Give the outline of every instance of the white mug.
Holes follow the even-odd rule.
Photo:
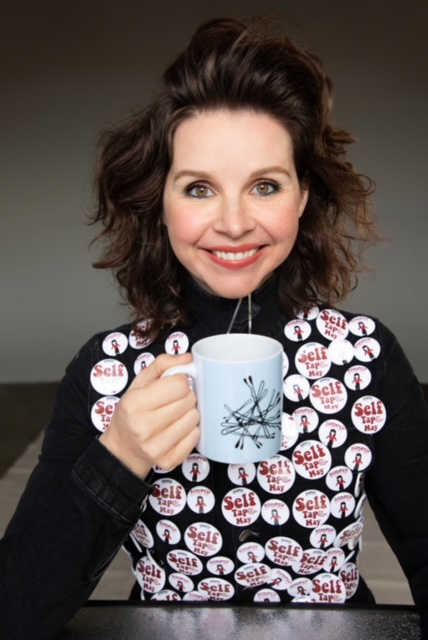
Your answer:
[[[197,406],[201,417],[200,422],[201,436],[196,448],[203,455],[212,460],[225,463],[237,463],[256,462],[270,457],[278,452],[281,446],[282,388],[283,347],[278,341],[261,335],[232,333],[211,336],[197,342],[192,346],[193,363],[170,368],[163,375],[184,373],[191,377],[197,398]]]

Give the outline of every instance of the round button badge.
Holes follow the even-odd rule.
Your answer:
[[[258,587],[267,583],[270,577],[271,571],[270,567],[263,563],[257,563],[253,564],[247,564],[242,566],[236,570],[234,576],[237,583],[244,587],[249,588]]]
[[[182,511],[186,505],[186,494],[182,485],[175,480],[170,478],[159,478],[153,484],[153,490],[149,497],[149,501],[153,509],[158,513],[162,515],[167,515],[171,516],[176,515]]]
[[[128,382],[128,372],[124,364],[114,359],[105,359],[95,364],[90,373],[90,381],[93,387],[96,391],[104,396],[114,396],[121,392],[126,386]]]
[[[200,454],[192,453],[188,457],[182,464],[182,472],[186,479],[196,483],[204,481],[207,477],[210,471],[210,465],[209,461],[205,457]]]
[[[165,349],[166,353],[173,355],[179,355],[187,352],[189,345],[189,340],[186,334],[182,332],[173,332],[166,340],[165,345]]]
[[[295,479],[295,470],[291,461],[283,455],[277,454],[259,463],[257,469],[257,478],[260,485],[266,491],[273,494],[281,494],[286,492],[293,486]]]
[[[116,356],[122,354],[126,349],[128,345],[128,339],[123,333],[119,332],[114,332],[106,336],[102,344],[103,351],[109,356]]]
[[[206,566],[209,572],[217,576],[221,576],[229,574],[234,570],[235,566],[231,559],[223,556],[217,556],[208,560],[207,561]]]
[[[328,377],[319,380],[312,385],[310,392],[310,401],[314,408],[322,413],[331,414],[338,412],[344,408],[346,404],[348,395],[344,385],[340,380]]]
[[[296,471],[301,477],[312,480],[316,480],[326,475],[330,469],[332,462],[331,454],[327,447],[319,441],[313,440],[305,440],[295,447],[293,451],[292,458],[293,464]]]
[[[309,394],[310,388],[309,381],[303,376],[298,374],[294,374],[285,378],[283,385],[283,391],[285,396],[290,400],[296,402],[300,402],[307,398]]]
[[[355,391],[359,391],[363,390],[370,384],[372,377],[370,370],[366,367],[362,365],[358,365],[349,368],[346,372],[344,378],[345,385],[350,389]]]
[[[204,522],[196,522],[187,528],[184,534],[184,539],[186,544],[190,551],[198,556],[209,557],[218,554],[223,544],[222,534],[214,526]]]
[[[168,545],[175,545],[180,541],[181,537],[181,533],[179,528],[172,521],[168,520],[159,520],[156,525],[156,531],[158,536],[162,540]]]
[[[104,396],[94,403],[91,412],[91,419],[93,424],[99,431],[104,432],[110,424],[116,405],[119,401],[119,398],[115,396]]]
[[[140,371],[148,367],[155,359],[154,355],[148,352],[144,352],[139,355],[136,359],[134,363],[134,371],[135,375],[139,375]]]
[[[292,341],[297,342],[303,341],[307,339],[310,335],[312,330],[310,325],[307,321],[300,319],[296,319],[298,320],[293,320],[287,323],[284,328],[284,333],[287,338]]]
[[[369,434],[376,433],[382,429],[386,421],[386,409],[384,403],[374,396],[364,396],[366,397],[359,398],[352,407],[351,416],[353,424],[360,432]]]
[[[319,331],[323,336],[332,341],[338,339],[344,340],[347,336],[349,332],[349,324],[345,317],[338,311],[331,309],[323,309],[317,317],[316,324]]]
[[[362,362],[370,362],[378,357],[380,353],[381,349],[379,342],[373,338],[368,337],[358,340],[354,347],[355,355],[358,360]]]
[[[203,565],[200,559],[194,554],[185,550],[172,550],[167,555],[167,562],[172,568],[181,573],[192,576],[200,574],[203,569]]]
[[[198,584],[197,588],[199,592],[210,600],[215,601],[224,601],[233,598],[235,591],[234,587],[231,583],[224,579],[216,577],[202,579]]]
[[[313,587],[312,594],[316,597],[318,602],[341,604],[345,602],[347,596],[345,584],[343,582],[339,577],[331,573],[323,573],[313,579]]]
[[[319,421],[319,417],[316,411],[311,407],[300,407],[294,411],[292,415],[300,433],[304,435],[310,433],[316,429],[318,425]]]
[[[322,344],[315,342],[311,342],[305,344],[300,347],[296,354],[295,361],[296,367],[299,373],[309,379],[313,379],[325,377],[331,366],[331,360],[328,349]]]
[[[346,441],[348,434],[346,427],[342,422],[334,419],[329,419],[322,423],[318,431],[318,436],[321,442],[326,445],[330,450],[341,446]]]
[[[129,344],[132,348],[137,349],[143,349],[154,341],[143,333],[150,330],[151,322],[146,320],[141,320],[143,321],[138,322],[135,326],[131,331],[129,337]]]
[[[305,549],[300,560],[292,565],[293,572],[300,576],[309,575],[317,573],[323,569],[326,559],[326,553],[320,548]]]
[[[278,526],[284,524],[289,519],[290,513],[289,507],[282,501],[277,499],[269,500],[263,504],[261,513],[264,520],[269,524],[273,526]]]
[[[300,544],[293,539],[282,536],[272,537],[266,544],[265,547],[266,556],[274,563],[281,566],[291,566],[300,560],[303,554],[303,550]]]
[[[258,543],[254,542],[248,542],[243,544],[238,548],[237,552],[237,556],[240,561],[245,564],[250,563],[254,563],[261,562],[265,556],[265,551],[263,546]]]
[[[251,483],[254,479],[256,474],[256,466],[252,463],[247,463],[237,464],[229,464],[227,469],[229,478],[233,484],[241,486],[246,486]]]
[[[326,522],[330,514],[330,502],[326,494],[318,490],[307,490],[298,495],[295,500],[292,507],[292,512],[295,519],[298,523],[307,528],[313,528],[318,527]]]
[[[203,514],[208,513],[213,509],[215,502],[214,494],[209,488],[202,486],[198,485],[190,489],[187,495],[187,503],[190,509],[194,512],[199,514]]]
[[[365,316],[357,316],[352,319],[349,323],[349,328],[352,334],[361,337],[365,337],[373,333],[375,329],[375,323],[372,319]]]
[[[258,495],[253,491],[247,488],[238,488],[230,490],[224,497],[221,506],[223,515],[228,522],[236,526],[246,526],[252,524],[259,517],[261,510],[261,504]]]

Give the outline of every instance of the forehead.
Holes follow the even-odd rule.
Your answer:
[[[205,162],[225,161],[227,156],[248,155],[248,160],[276,156],[278,160],[289,161],[292,156],[292,141],[289,132],[278,120],[266,113],[249,110],[222,110],[199,111],[193,114],[178,125],[174,133],[172,141],[173,163],[199,160]]]

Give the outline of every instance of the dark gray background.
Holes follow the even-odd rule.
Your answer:
[[[122,0],[75,0],[71,3],[20,0],[3,4],[0,28],[2,98],[0,102],[1,141],[0,326],[1,331],[0,382],[57,380],[80,345],[97,330],[112,328],[127,317],[110,277],[89,267],[96,253],[87,249],[93,230],[84,226],[85,214],[91,203],[90,178],[95,134],[104,126],[150,98],[159,74],[201,20],[220,15],[238,16],[282,12],[295,21],[293,28],[322,56],[336,84],[336,123],[350,129],[360,138],[351,155],[360,171],[373,177],[378,185],[375,202],[382,229],[391,242],[369,253],[378,276],[362,279],[358,292],[345,305],[352,310],[377,315],[396,332],[422,382],[428,382],[427,289],[428,262],[426,244],[428,237],[427,195],[427,119],[428,5],[427,1],[345,0],[194,0],[177,2]]]

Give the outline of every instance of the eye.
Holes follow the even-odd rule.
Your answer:
[[[270,195],[279,191],[279,185],[276,183],[268,181],[264,181],[259,183],[255,186],[253,191],[258,195],[262,196],[266,196]]]
[[[187,195],[190,195],[191,197],[203,199],[204,198],[210,197],[213,195],[213,191],[207,186],[203,184],[194,184],[187,188],[186,191]]]

